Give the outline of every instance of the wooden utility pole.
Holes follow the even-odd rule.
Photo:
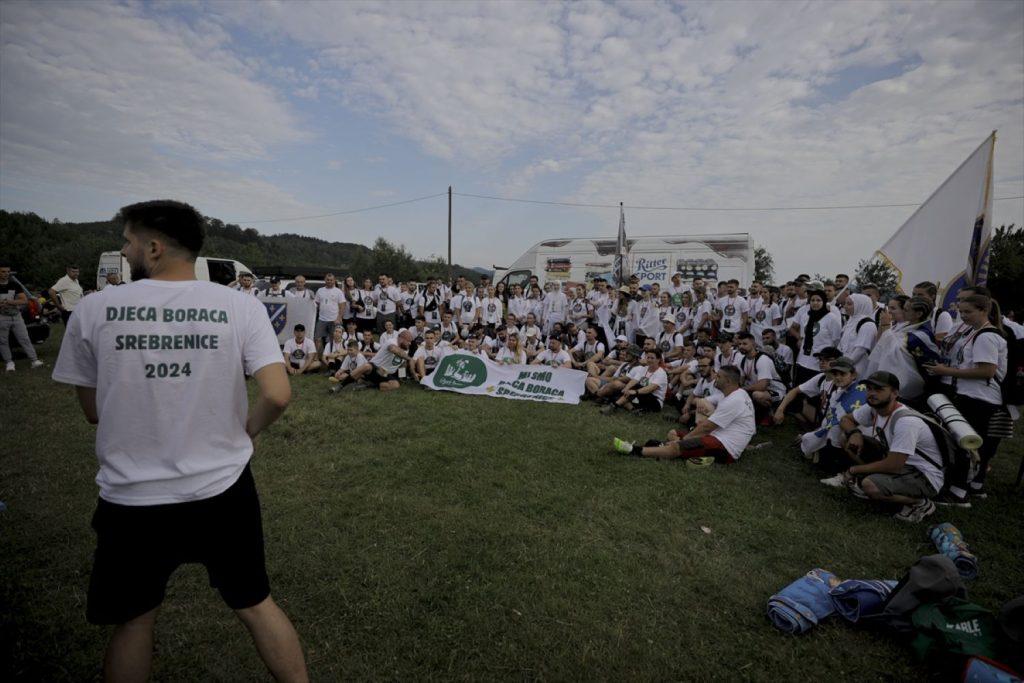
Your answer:
[[[449,285],[453,282],[452,246],[452,186],[448,186],[448,265]]]

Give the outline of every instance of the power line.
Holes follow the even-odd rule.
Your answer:
[[[447,192],[440,193],[404,200],[378,205],[348,210],[344,210],[322,214],[285,218],[246,220],[240,220],[224,221],[236,224],[249,223],[247,224],[282,222],[296,221],[359,213],[369,211],[407,204],[413,203],[447,195]]]
[[[666,206],[622,205],[624,209],[641,210],[672,211],[715,212],[800,211],[823,210],[843,210],[873,208],[891,208],[918,207],[921,203],[898,203],[894,204],[875,204],[853,205],[760,207],[700,207]],[[488,200],[522,203],[563,206],[579,208],[620,208],[620,204],[577,203],[569,202],[547,201],[454,192],[458,196]],[[1013,196],[996,198],[992,201],[1018,200],[1024,199],[1024,196]]]

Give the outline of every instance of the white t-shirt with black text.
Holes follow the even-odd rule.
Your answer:
[[[95,389],[99,420],[95,446],[100,468],[96,478],[102,499],[118,504],[139,506],[176,503],[213,497],[235,484],[254,451],[245,427],[249,408],[244,378],[268,365],[284,361],[265,306],[257,299],[209,281],[166,281],[147,279],[110,289],[101,296],[83,298],[70,320],[53,373],[54,381]]]

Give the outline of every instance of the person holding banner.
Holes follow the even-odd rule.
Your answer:
[[[572,368],[572,360],[570,354],[562,348],[562,340],[556,337],[552,337],[548,342],[547,348],[539,352],[532,361],[531,364],[536,365],[549,365],[553,367]]]

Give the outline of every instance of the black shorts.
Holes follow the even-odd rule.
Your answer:
[[[389,375],[382,375],[378,366],[371,364],[371,371],[369,372],[363,377],[368,383],[379,387],[382,383],[398,379],[397,374],[393,373]]]
[[[259,500],[248,464],[236,483],[219,495],[199,501],[153,506],[124,506],[100,499],[91,523],[97,535],[97,545],[88,593],[87,620],[94,624],[122,624],[151,611],[162,603],[169,578],[180,564],[199,563],[206,567],[212,587],[216,587],[227,605],[236,610],[254,606],[270,596],[270,586],[265,567],[264,544]]]
[[[637,409],[647,412],[660,412],[662,408],[661,404],[653,392],[651,393],[643,394],[639,394],[634,397],[634,404]]]

